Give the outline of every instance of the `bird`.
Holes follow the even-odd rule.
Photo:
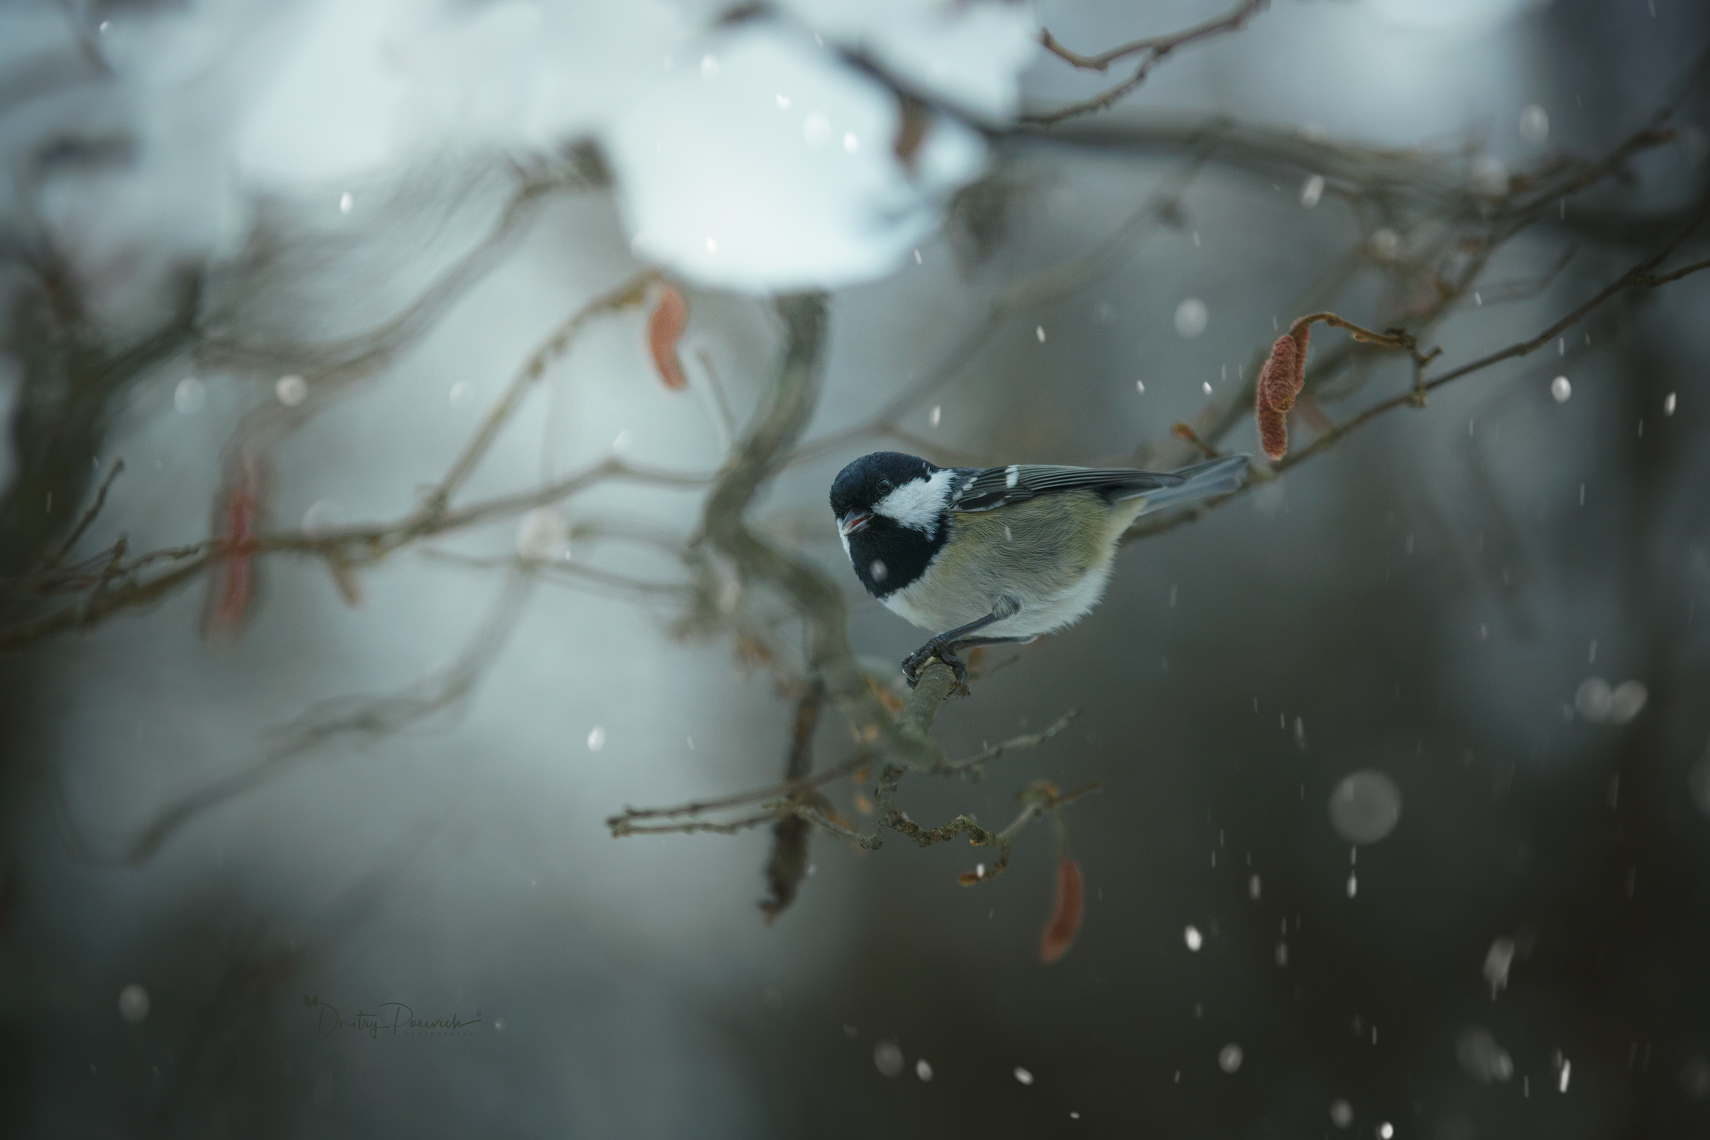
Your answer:
[[[1237,491],[1249,466],[1249,455],[1224,456],[1169,472],[1025,464],[986,468],[940,467],[914,455],[880,450],[849,462],[833,481],[829,500],[842,543],[857,577],[869,593],[897,615],[936,634],[901,663],[911,688],[934,656],[953,668],[957,692],[966,695],[966,666],[957,651],[984,645],[1027,642],[1074,624],[1097,605],[1108,583],[1121,535],[1140,514]]]

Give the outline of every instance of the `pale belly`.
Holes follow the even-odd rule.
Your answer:
[[[989,614],[1001,596],[1020,602],[1020,612],[980,630],[975,636],[1028,638],[1070,626],[1093,608],[1101,598],[1112,571],[1116,539],[1144,506],[1140,499],[1110,509],[1087,491],[1085,501],[1076,503],[1067,495],[1053,495],[995,512],[953,516],[953,536],[919,580],[883,599],[886,606],[913,624],[937,633],[967,624]],[[1100,527],[1084,526],[1090,513],[1105,517]]]

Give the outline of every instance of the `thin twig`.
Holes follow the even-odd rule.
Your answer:
[[[313,759],[323,746],[339,739],[378,740],[464,702],[501,651],[523,615],[532,580],[528,575],[511,575],[458,657],[447,667],[388,695],[335,698],[317,703],[293,721],[270,731],[276,741],[250,762],[220,768],[199,787],[161,808],[126,847],[116,854],[97,854],[72,821],[62,785],[56,787],[58,819],[70,849],[86,862],[135,865],[147,859],[182,826],[201,813],[275,779]]]
[[[1325,451],[1352,432],[1380,416],[1402,406],[1419,406],[1425,393],[1509,359],[1524,356],[1544,346],[1617,295],[1635,289],[1653,289],[1710,267],[1710,260],[1697,262],[1666,274],[1657,275],[1652,272],[1685,241],[1710,214],[1710,199],[1706,199],[1686,225],[1666,244],[1536,336],[1518,342],[1430,378],[1419,377],[1407,392],[1378,402],[1322,434],[1305,447],[1293,451],[1271,468],[1277,475]],[[1202,516],[1247,492],[1260,481],[1250,481],[1234,493],[1204,502],[1185,512],[1141,522],[1124,533],[1124,543],[1166,532]]]
[[[530,357],[483,420],[475,434],[422,505],[421,512],[424,518],[431,518],[443,512],[451,497],[473,471],[534,384],[544,375],[547,365],[568,351],[581,329],[595,316],[638,305],[645,299],[647,287],[659,276],[655,270],[646,270],[616,288],[585,305],[560,325]]]
[[[1269,0],[1240,0],[1235,7],[1222,16],[1176,33],[1139,40],[1092,56],[1078,54],[1060,44],[1047,29],[1041,32],[1041,43],[1049,51],[1078,68],[1105,71],[1113,61],[1141,52],[1145,55],[1129,78],[1096,96],[1047,112],[1035,112],[1020,116],[1020,122],[1040,126],[1051,126],[1071,117],[1108,108],[1141,84],[1156,64],[1177,48],[1214,36],[1241,30],[1258,11],[1267,6]]]
[[[1009,752],[1037,747],[1068,727],[1080,714],[1081,709],[1071,708],[1041,732],[1015,736],[997,744],[992,745],[969,757],[949,763],[945,768],[949,772],[971,775],[983,774],[983,766]]]
[[[103,508],[110,487],[116,478],[126,468],[123,459],[117,457],[97,489],[95,498],[68,536],[47,561],[47,568],[56,567],[70,552]]]
[[[859,423],[800,444],[790,455],[790,465],[813,460],[866,438],[898,431],[898,421],[967,369],[995,330],[1012,314],[1072,294],[1134,253],[1143,239],[1174,214],[1181,197],[1203,165],[1204,155],[1196,155],[1165,181],[1103,241],[1025,281],[1011,287],[992,300],[982,318],[923,377],[889,400],[876,414]]]

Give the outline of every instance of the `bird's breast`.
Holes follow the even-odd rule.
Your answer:
[[[918,579],[882,599],[889,608],[913,624],[940,632],[986,617],[1001,596],[1021,602],[1020,612],[981,631],[981,635],[1026,637],[1071,625],[1095,605],[1101,596],[1113,562],[1116,513],[1091,491],[1049,495],[994,511],[952,515],[948,539]]]

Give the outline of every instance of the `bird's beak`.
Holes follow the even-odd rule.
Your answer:
[[[846,538],[851,535],[866,528],[870,523],[873,517],[872,512],[859,511],[848,514],[839,519],[839,527],[840,535]]]

